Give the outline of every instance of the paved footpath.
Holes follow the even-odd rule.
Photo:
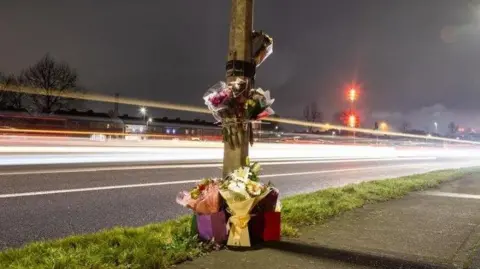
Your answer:
[[[219,251],[175,267],[182,269],[217,269],[263,268],[267,269],[310,268],[328,269],[335,268],[343,269],[378,268],[433,268],[468,268],[480,269],[480,178],[468,176],[463,179],[443,184],[440,188],[411,194],[402,199],[369,205],[342,215],[324,224],[303,229],[300,237],[266,245],[259,249],[246,251]]]

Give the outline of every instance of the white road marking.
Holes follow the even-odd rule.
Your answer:
[[[23,197],[32,196],[50,195],[57,194],[74,193],[87,192],[108,190],[119,189],[140,188],[157,186],[174,185],[195,183],[199,180],[184,180],[182,181],[178,181],[158,182],[152,183],[134,184],[122,185],[106,186],[86,188],[69,189],[57,190],[41,191],[33,192],[15,193],[7,194],[0,194],[0,199]],[[298,176],[316,174],[346,172],[366,170],[370,170],[382,168],[395,168],[409,166],[409,167],[416,166],[425,167],[425,164],[405,164],[401,165],[394,165],[376,166],[356,168],[339,169],[331,170],[310,171],[306,172],[283,173],[279,174],[262,175],[262,178],[280,177],[289,176]]]
[[[426,164],[403,164],[401,165],[387,165],[371,167],[351,168],[339,169],[331,170],[309,171],[301,172],[283,173],[277,174],[263,175],[260,177],[265,178],[275,177],[292,176],[310,175],[315,174],[331,173],[340,172],[347,172],[364,170],[368,170],[382,168],[395,168],[408,166],[409,167],[422,166],[423,168]]]
[[[446,197],[455,198],[474,199],[480,199],[480,195],[467,194],[459,193],[442,192],[438,191],[428,191],[421,193],[424,195],[435,196]]]
[[[197,180],[185,180],[183,181],[159,182],[154,183],[136,184],[109,186],[98,187],[86,188],[68,189],[60,190],[42,191],[11,194],[4,194],[0,195],[0,199],[17,197],[34,196],[47,195],[56,194],[71,193],[82,192],[99,191],[103,190],[122,189],[132,188],[147,187],[153,186],[172,185],[179,184],[194,183],[199,181]]]
[[[162,165],[144,165],[121,167],[122,166],[105,167],[83,168],[57,169],[30,171],[22,171],[0,172],[0,176],[27,175],[49,174],[66,173],[94,172],[111,171],[140,170],[171,169],[177,169],[208,168],[221,167],[222,163],[215,163],[211,164],[178,164],[170,165],[166,164]],[[324,158],[309,160],[285,161],[261,162],[262,166],[286,165],[291,164],[304,164],[327,163],[349,163],[362,162],[385,161],[401,161],[424,160],[435,160],[437,157],[425,157],[407,158],[401,157],[399,158],[376,158],[354,159],[331,159],[329,160]]]

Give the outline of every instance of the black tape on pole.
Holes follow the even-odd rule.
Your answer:
[[[244,61],[232,60],[227,62],[226,67],[227,75],[228,77],[237,76],[241,76],[249,78],[254,78],[256,69],[256,64],[254,63]]]

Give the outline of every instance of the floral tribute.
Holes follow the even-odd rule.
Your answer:
[[[221,81],[211,87],[207,91],[203,97],[205,103],[215,119],[222,124],[223,142],[229,144],[232,149],[241,145],[241,138],[238,134],[240,128],[246,129],[250,144],[253,145],[253,135],[252,122],[257,121],[272,115],[275,113],[271,107],[275,99],[270,98],[270,91],[265,91],[260,88],[248,90],[248,94],[244,94],[247,88],[247,83],[241,79],[228,83]]]
[[[249,90],[247,95],[244,95],[245,88],[248,88],[244,80],[238,79],[228,84],[221,81],[208,89],[204,96],[205,103],[215,119],[222,124],[223,139],[224,143],[228,143],[233,148],[240,146],[241,142],[241,138],[238,134],[239,129],[242,128],[247,131],[250,144],[253,145],[253,131],[251,123],[265,118],[274,114],[274,112],[271,106],[275,100],[271,98],[269,91],[258,88]]]
[[[238,80],[229,84],[222,81],[219,82],[207,90],[203,98],[208,108],[214,117],[218,122],[222,122],[224,118],[235,116],[246,121],[260,120],[274,114],[274,112],[271,106],[275,99],[271,99],[269,90],[264,91],[264,90],[260,88],[250,90],[247,99],[244,103],[243,108],[238,108],[235,104],[237,103],[235,99],[239,97],[238,89],[241,88],[243,83],[246,83],[242,80],[238,79]]]
[[[177,197],[177,203],[192,210],[195,214],[194,225],[200,239],[223,244],[226,240],[227,245],[245,247],[251,246],[253,242],[280,240],[280,212],[281,208],[278,196],[279,192],[269,183],[264,183],[259,180],[260,165],[256,162],[251,164],[247,161],[247,166],[239,168],[223,179],[203,179],[197,183],[195,187],[189,191],[181,191]]]
[[[177,199],[177,203],[183,206],[191,209],[195,212],[201,214],[213,214],[219,212],[220,208],[219,197],[218,195],[219,191],[218,185],[214,179],[207,178],[202,180],[197,184],[195,188],[188,192],[184,191],[178,194]]]
[[[280,214],[279,191],[269,183],[266,184],[260,181],[260,166],[257,162],[250,164],[248,157],[244,166],[233,171],[223,178],[208,178],[200,180],[192,190],[180,192],[175,200],[181,205],[192,210],[194,214],[192,225],[200,239],[214,242],[231,246],[247,247],[258,242],[280,240]],[[204,102],[213,116],[222,127],[223,141],[234,149],[248,143],[253,144],[253,130],[252,123],[275,114],[271,107],[274,102],[268,90],[252,87],[251,74],[248,78],[225,82],[221,81],[209,88],[203,96]],[[252,32],[252,58],[257,68],[272,53],[273,39],[262,32]]]

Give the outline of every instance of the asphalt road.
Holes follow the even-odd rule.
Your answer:
[[[138,226],[172,218],[189,212],[175,203],[175,196],[181,190],[190,188],[195,180],[203,176],[213,176],[221,174],[219,163],[195,162],[178,164],[170,163],[136,163],[96,164],[76,164],[0,167],[0,249],[18,246],[28,242],[83,233],[88,233],[115,226]],[[273,182],[281,191],[284,196],[352,183],[389,177],[394,177],[440,169],[479,165],[480,159],[452,158],[409,158],[398,158],[334,160],[321,160],[263,161],[263,180]]]

